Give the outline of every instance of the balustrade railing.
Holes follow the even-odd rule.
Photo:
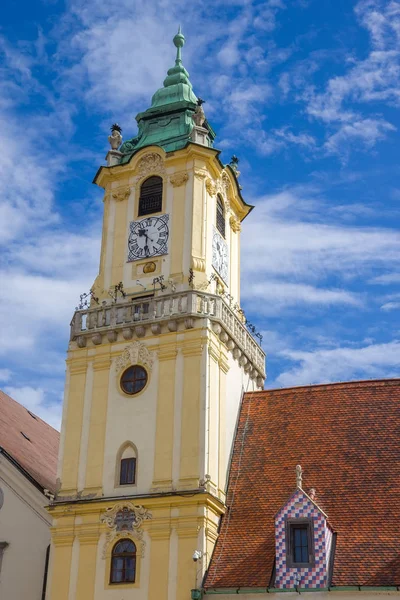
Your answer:
[[[102,305],[76,311],[71,324],[71,339],[89,333],[101,332],[111,328],[130,327],[141,324],[176,319],[182,317],[206,317],[219,323],[232,338],[241,350],[245,352],[249,359],[263,372],[265,367],[265,355],[263,351],[246,328],[241,319],[228,305],[222,297],[203,293],[194,290],[143,299],[131,300],[124,298],[115,304],[109,305]]]

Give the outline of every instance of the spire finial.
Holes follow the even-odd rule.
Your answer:
[[[296,487],[302,489],[302,479],[303,471],[301,465],[297,465],[296,468]]]
[[[182,62],[181,55],[181,49],[183,46],[185,42],[185,38],[181,31],[181,27],[179,24],[178,33],[173,37],[173,42],[177,49],[177,53],[176,57],[175,64],[178,65]]]

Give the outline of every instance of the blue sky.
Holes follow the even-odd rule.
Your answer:
[[[217,133],[216,145],[227,163],[233,153],[239,155],[243,196],[256,207],[242,227],[242,302],[249,317],[264,334],[263,346],[268,354],[268,387],[399,376],[400,243],[399,210],[400,1],[390,0],[215,0],[211,2],[171,0],[66,0],[9,0],[3,9],[0,38],[0,220],[1,265],[0,308],[0,384],[5,391],[55,425],[59,423],[69,322],[80,295],[89,289],[97,273],[103,192],[90,183],[106,154],[109,125],[115,121],[122,125],[125,140],[136,132],[134,116],[149,106],[151,96],[161,84],[174,59],[173,37],[180,22],[187,39],[183,55],[196,94],[206,100],[205,113]]]

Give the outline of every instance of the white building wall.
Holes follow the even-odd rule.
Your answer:
[[[43,495],[4,455],[0,455],[0,487],[4,496],[4,501],[0,511],[0,542],[5,542],[9,544],[4,551],[0,574],[0,600],[41,600],[47,547],[50,543],[50,533],[51,519],[44,507],[49,502]]]

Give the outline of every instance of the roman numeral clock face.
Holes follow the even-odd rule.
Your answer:
[[[168,225],[169,221],[169,215],[163,215],[159,217],[149,217],[136,221],[130,222],[130,230],[128,242],[128,260],[131,261],[162,255],[168,253],[168,247],[169,229]]]
[[[228,247],[226,242],[221,236],[215,228],[213,230],[212,253],[212,265],[217,272],[221,277],[225,283],[228,283],[228,270],[229,262],[228,251]]]

